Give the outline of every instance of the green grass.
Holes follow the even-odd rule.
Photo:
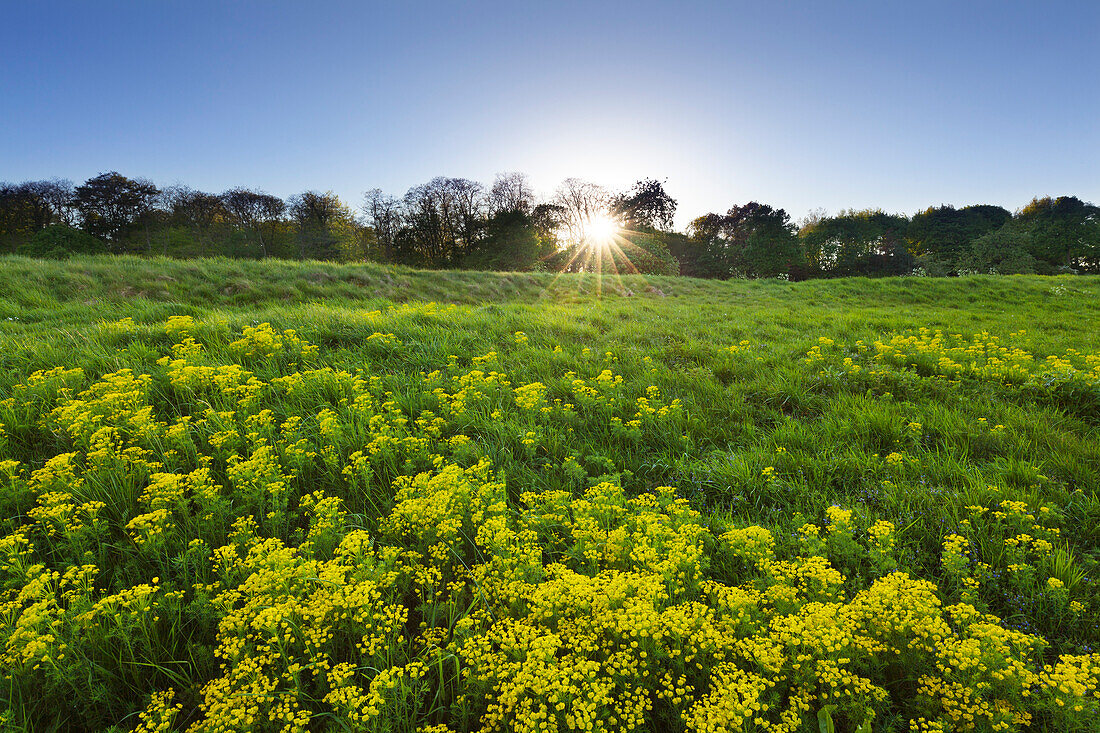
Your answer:
[[[294,548],[304,543],[314,520],[300,499],[314,492],[339,498],[348,516],[328,542],[334,547],[355,527],[400,544],[392,524],[408,502],[393,486],[399,477],[440,470],[435,457],[465,469],[486,458],[509,511],[522,512],[532,502],[524,493],[581,495],[601,481],[621,488],[626,501],[669,485],[697,511],[711,536],[750,525],[771,531],[777,557],[825,556],[844,576],[843,595],[852,599],[894,569],[934,582],[943,604],[966,600],[1005,625],[1046,639],[1042,660],[1091,652],[1100,641],[1097,585],[1100,557],[1100,386],[1085,360],[1100,351],[1100,277],[979,277],[717,282],[665,277],[419,271],[388,266],[282,262],[182,261],[117,257],[48,262],[8,257],[0,263],[0,460],[19,461],[21,474],[0,485],[3,534],[35,531],[33,561],[61,572],[89,561],[100,567],[94,598],[158,578],[183,595],[151,630],[136,616],[85,649],[82,663],[7,678],[0,694],[12,729],[132,727],[153,691],[173,688],[182,707],[176,727],[202,720],[202,685],[217,676],[217,606],[191,586],[214,582],[214,563],[186,541],[247,548],[271,536]],[[164,425],[189,414],[197,424],[191,455],[160,434],[124,426],[120,446],[139,445],[160,468],[94,465],[96,446],[50,412],[104,376],[125,369],[151,376],[144,398]],[[924,328],[1020,348],[1032,357],[1027,378],[944,374],[936,353],[910,353],[882,366],[858,347]],[[329,368],[350,376],[313,381],[299,396],[267,387],[255,405],[225,394],[185,393],[160,362],[189,333],[204,347],[195,365],[240,364],[265,384],[310,368]],[[72,451],[82,460],[80,499],[105,501],[103,530],[67,544],[31,521],[45,490],[29,479],[51,457]],[[173,536],[154,554],[135,544],[126,525],[153,505],[140,497],[155,470],[186,474],[204,463],[230,503],[203,514],[193,496],[173,509]],[[439,658],[423,689],[393,707],[391,728],[439,722],[460,729],[478,726],[493,695],[466,688]],[[359,473],[347,468],[381,428],[355,425],[348,398],[358,389],[374,395],[373,415],[394,430],[396,411],[413,421],[426,410],[447,418],[427,449],[400,443]],[[922,704],[915,678],[877,667],[869,677],[891,689],[889,701],[874,703],[875,728],[902,729]],[[505,374],[511,385],[480,384],[470,394],[481,400],[463,414],[449,414],[430,389],[475,370]],[[317,346],[316,354],[287,347],[265,358],[234,344],[244,329],[264,322]],[[457,617],[478,618],[475,589],[467,607],[400,596],[413,637],[418,619],[446,613],[456,617],[427,625],[454,630]],[[272,410],[274,427],[298,414],[310,452],[292,471],[285,430],[247,423],[262,408]],[[577,404],[573,412],[530,414],[516,407],[511,388],[537,382],[546,386],[546,400]],[[735,586],[755,583],[752,567],[732,563],[708,544],[708,576]],[[1042,526],[1059,530],[1051,552],[1028,555],[1005,540]],[[622,427],[652,386],[655,406],[681,406],[633,431]],[[27,389],[31,373],[58,367],[84,370],[68,393],[55,383]],[[315,729],[341,730],[339,709],[301,693]],[[943,563],[945,537],[967,535],[972,554],[960,573]],[[623,379],[589,404],[574,389],[574,378],[595,386],[605,368]],[[874,553],[865,532],[878,520],[895,525],[889,557]],[[1,603],[27,604],[16,598],[28,582],[8,560]],[[658,704],[642,727],[675,729],[685,724]],[[255,457],[255,440],[267,440],[280,454],[274,470]],[[834,505],[853,511],[851,538],[826,513]],[[1043,364],[1074,349],[1072,378]],[[485,560],[485,547],[466,537],[470,555],[454,550],[469,566]],[[288,494],[272,504],[263,488],[282,475]],[[1024,502],[1027,510],[992,519],[1004,500]],[[189,330],[165,332],[170,316],[192,316]],[[545,560],[573,552],[543,537]],[[223,452],[207,442],[222,429],[235,436]],[[317,415],[331,409],[340,428],[329,435]],[[806,524],[834,527],[818,540],[799,530]],[[102,425],[115,425],[126,411],[105,407]],[[466,447],[439,447],[455,434],[472,439]],[[18,612],[8,610],[2,634],[10,638]],[[837,715],[854,729],[861,721],[843,706]],[[251,429],[275,431],[263,439],[246,437]],[[1056,726],[1036,708],[1036,726]],[[399,346],[368,337],[393,333]],[[1061,580],[1067,593],[1047,586],[1049,576]],[[232,523],[252,515],[253,530]],[[445,659],[463,658],[453,642]],[[65,701],[43,709],[35,699]],[[806,359],[816,345],[823,359]]]

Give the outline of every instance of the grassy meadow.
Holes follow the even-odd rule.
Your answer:
[[[1100,714],[1100,277],[1008,277],[721,281],[660,277],[418,271],[389,266],[104,257],[52,262],[0,259],[0,731],[556,731],[1095,731]]]

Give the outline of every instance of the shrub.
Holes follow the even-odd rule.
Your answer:
[[[1009,225],[998,230],[982,235],[971,242],[968,252],[960,259],[959,268],[985,274],[1034,274],[1036,270],[1036,260],[1029,251],[1032,247],[1032,239],[1029,234],[1015,230]]]
[[[106,252],[106,245],[99,239],[78,229],[62,225],[52,225],[38,232],[25,244],[18,249],[20,255],[49,259],[65,259],[74,254],[97,254]]]

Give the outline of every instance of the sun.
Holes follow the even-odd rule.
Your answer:
[[[618,223],[610,217],[605,215],[597,215],[588,219],[584,229],[584,236],[589,246],[601,246],[605,247],[611,244],[620,227]]]

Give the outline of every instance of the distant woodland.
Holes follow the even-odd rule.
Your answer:
[[[58,179],[0,184],[0,253],[57,258],[79,253],[160,255],[179,258],[222,257],[388,262],[418,267],[493,270],[603,271],[678,274],[704,278],[783,277],[793,280],[842,276],[1096,273],[1100,272],[1100,208],[1073,196],[1038,197],[1014,213],[998,205],[933,206],[911,215],[872,210],[847,210],[831,215],[819,211],[796,223],[784,209],[753,201],[694,218],[683,232],[672,227],[677,205],[661,181],[646,178],[625,191],[613,191],[586,181],[567,178],[547,200],[537,197],[524,173],[503,173],[489,185],[462,178],[437,177],[398,196],[375,189],[367,191],[356,207],[330,192],[306,191],[286,199],[244,186],[214,194],[179,185],[161,188],[150,181],[109,171],[78,184]],[[613,221],[618,233],[597,244],[590,234],[592,221]]]

